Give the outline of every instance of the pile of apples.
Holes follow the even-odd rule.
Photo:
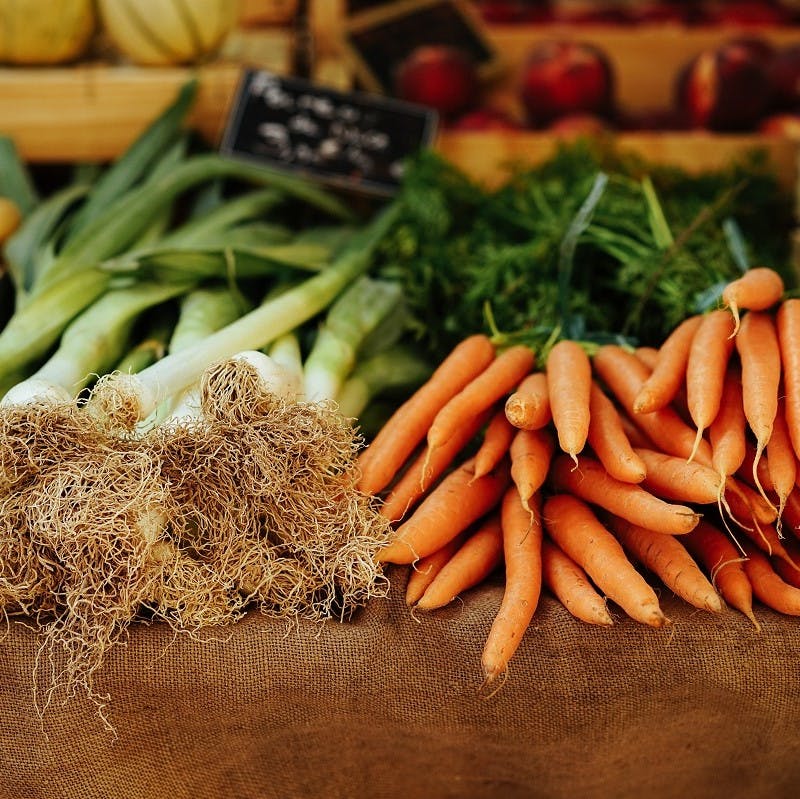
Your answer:
[[[800,43],[777,49],[757,35],[736,37],[695,56],[675,77],[674,105],[641,119],[631,119],[620,112],[615,103],[615,74],[607,54],[599,46],[576,39],[543,40],[532,46],[515,82],[520,113],[516,114],[492,106],[491,85],[482,85],[477,67],[463,52],[446,45],[425,45],[406,55],[395,71],[395,96],[437,109],[445,127],[461,130],[497,130],[544,129],[565,133],[593,133],[607,129],[706,129],[716,131],[760,131],[795,136],[800,135]]]

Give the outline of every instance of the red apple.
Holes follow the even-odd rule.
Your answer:
[[[614,76],[608,58],[600,48],[592,44],[569,40],[551,40],[536,45],[530,53],[521,75],[520,97],[531,124],[547,125],[557,118],[571,113],[588,113],[604,116],[611,113],[613,102]]]
[[[453,120],[450,129],[469,131],[498,130],[518,130],[522,128],[521,124],[507,113],[499,109],[488,107],[481,107],[469,111]]]
[[[774,135],[800,141],[800,113],[776,113],[764,118],[761,122],[758,128],[759,132],[769,135]]]
[[[478,84],[477,71],[473,61],[460,49],[444,45],[425,45],[415,49],[400,62],[395,75],[395,93],[399,98],[434,108],[444,116],[450,116],[462,111],[474,102]]]
[[[800,42],[786,47],[776,52],[769,65],[769,76],[773,94],[774,107],[780,109],[791,109],[800,108]]]
[[[676,85],[677,104],[690,126],[721,131],[743,130],[752,129],[770,105],[770,87],[766,62],[747,42],[731,41],[718,48],[705,50],[689,62],[679,75]]]

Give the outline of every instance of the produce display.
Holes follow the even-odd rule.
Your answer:
[[[387,590],[393,575],[410,569],[406,599],[414,609],[433,612],[487,579],[504,581],[504,596],[481,657],[485,685],[496,690],[547,589],[581,622],[609,626],[622,614],[651,627],[669,626],[656,592],[663,586],[702,610],[721,614],[729,604],[759,625],[756,600],[780,612],[800,615],[796,467],[798,447],[795,281],[787,246],[793,205],[759,154],[722,172],[691,175],[583,141],[562,147],[543,165],[514,167],[498,189],[483,188],[431,150],[408,163],[399,195],[378,207],[351,202],[306,180],[211,153],[184,130],[198,86],[191,82],[120,158],[108,166],[76,165],[67,179],[43,195],[9,139],[0,141],[0,229],[8,300],[0,333],[2,524],[0,535],[0,595],[4,613],[35,625],[42,638],[37,677],[49,679],[44,705],[59,693],[93,692],[95,672],[132,623],[158,621],[193,635],[253,611],[289,619],[345,619]]]

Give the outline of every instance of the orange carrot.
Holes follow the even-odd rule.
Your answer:
[[[630,443],[631,447],[642,447],[655,448],[655,444],[650,440],[641,428],[634,424],[630,416],[627,412],[620,412],[620,421],[626,437]]]
[[[777,525],[778,534],[781,534],[782,515],[789,495],[793,490],[797,476],[797,460],[791,442],[785,415],[783,400],[779,398],[778,409],[773,425],[772,434],[766,447],[767,466],[771,485],[778,498]]]
[[[637,414],[633,410],[633,403],[649,373],[646,366],[633,354],[616,345],[602,345],[593,356],[593,365],[599,377],[617,399],[637,427],[652,441],[656,448],[664,452],[689,458],[697,442],[695,432],[684,422],[673,408],[667,407],[648,413]],[[701,440],[695,458],[702,463],[711,463],[711,448],[706,440]]]
[[[612,626],[613,622],[605,601],[590,582],[585,570],[550,540],[544,539],[542,543],[542,557],[543,583],[559,600],[569,613],[578,619],[587,623],[604,626]]]
[[[505,673],[510,660],[518,648],[538,605],[542,584],[541,546],[542,538],[541,513],[541,501],[538,495],[531,504],[532,514],[524,508],[516,489],[513,485],[504,494],[501,507],[503,550],[505,565],[505,587],[500,607],[484,644],[481,661],[485,685],[491,684],[499,675]]]
[[[739,278],[728,283],[723,290],[721,298],[732,314],[735,321],[733,335],[737,334],[740,322],[740,311],[747,309],[755,311],[764,311],[779,303],[784,291],[784,281],[775,270],[765,267],[750,268]]]
[[[377,554],[380,561],[393,563],[409,564],[436,551],[497,505],[510,480],[509,472],[505,463],[492,472],[476,480],[472,480],[474,461],[470,459],[444,477],[427,495],[409,518],[398,527],[394,539]]]
[[[732,518],[745,530],[750,524],[755,526],[773,524],[777,518],[777,510],[775,506],[769,503],[753,488],[747,483],[736,476],[728,477],[725,484],[725,495]]]
[[[771,316],[765,312],[751,310],[743,318],[735,341],[741,364],[743,404],[748,424],[756,438],[756,450],[753,474],[757,489],[766,498],[765,492],[758,477],[757,464],[771,436],[778,407],[778,397],[781,375],[780,351],[775,326]]]
[[[642,484],[645,489],[662,499],[686,503],[710,504],[719,502],[719,479],[712,467],[647,448],[636,448],[635,452],[645,464],[646,476]]]
[[[458,550],[435,576],[416,603],[416,607],[423,610],[431,610],[445,606],[455,599],[458,595],[480,583],[489,576],[502,561],[503,553],[503,541],[501,520],[499,514],[493,513],[467,538]]]
[[[505,405],[506,417],[513,426],[522,429],[539,429],[547,425],[552,418],[546,372],[535,371],[525,377],[515,390],[507,399]]]
[[[778,309],[776,316],[776,325],[780,348],[783,375],[786,419],[795,454],[800,459],[800,344],[800,299],[792,298],[783,301]]]
[[[709,427],[709,437],[712,453],[712,467],[719,476],[719,489],[721,497],[726,479],[737,472],[744,461],[746,453],[746,421],[744,413],[739,368],[731,367],[725,375],[721,400],[720,409]]]
[[[696,528],[681,539],[691,554],[706,568],[713,583],[726,603],[743,613],[759,631],[760,626],[753,612],[753,603],[752,588],[743,567],[743,558],[728,538],[708,521],[701,520]]]
[[[376,435],[370,444],[361,454],[358,461],[360,471],[359,488],[367,494],[375,495],[385,488],[395,476],[407,458],[425,437],[436,415],[446,403],[492,363],[495,356],[495,350],[489,338],[482,334],[476,334],[461,341],[436,369],[426,383],[399,407]]]
[[[545,501],[542,514],[546,530],[555,543],[571,558],[582,567],[601,591],[624,610],[633,619],[652,626],[661,627],[669,623],[660,608],[657,597],[653,589],[631,563],[620,544],[611,532],[604,527],[587,503],[569,494],[553,494]]]
[[[744,569],[750,581],[754,595],[766,606],[776,611],[787,615],[800,616],[800,589],[794,587],[785,582],[777,573],[772,566],[767,556],[752,546],[747,545],[747,558],[744,562]]]
[[[583,449],[587,440],[590,414],[590,393],[592,377],[592,371],[590,359],[583,347],[573,341],[564,339],[557,342],[551,349],[546,362],[546,371],[553,423],[556,429],[560,448],[576,461],[576,457]]]
[[[427,432],[427,443],[431,450],[444,444],[467,419],[490,407],[510,392],[531,369],[534,363],[534,356],[530,348],[522,345],[515,345],[499,353],[491,364],[445,404],[436,415]]]
[[[585,501],[592,503],[625,519],[665,534],[685,534],[695,527],[700,517],[690,508],[683,505],[669,503],[657,497],[637,484],[625,483],[610,476],[600,462],[593,458],[581,454],[577,468],[566,455],[557,455],[551,468],[550,480],[555,491],[571,493]]]
[[[652,367],[652,371],[645,381],[635,399],[633,409],[635,413],[646,413],[663,408],[670,404],[678,393],[685,378],[688,355],[692,340],[702,320],[702,315],[693,315],[682,322],[668,335],[659,348],[657,357]]]
[[[475,455],[475,477],[479,477],[491,471],[503,458],[507,454],[516,429],[507,419],[504,410],[501,408],[494,412],[487,425],[482,442]]]
[[[490,411],[487,410],[467,420],[449,440],[446,444],[438,448],[432,453],[425,447],[396,481],[380,506],[380,513],[394,523],[401,520],[429,490],[454,461],[458,455],[473,438],[488,419]]]
[[[593,380],[590,397],[590,421],[587,441],[598,459],[612,476],[624,482],[639,483],[645,478],[645,467],[640,457],[636,454],[624,429],[621,416],[613,402]]]
[[[733,321],[729,313],[720,309],[711,311],[704,315],[692,339],[687,357],[685,381],[687,405],[690,417],[696,429],[696,438],[694,447],[688,458],[693,458],[702,439],[703,432],[713,421],[720,409],[725,377],[733,348],[732,332],[733,328]]]
[[[800,489],[796,486],[787,498],[783,516],[784,530],[787,525],[795,535],[800,537]]]
[[[654,370],[658,357],[658,350],[656,347],[648,346],[640,346],[635,349],[635,354],[650,371]]]
[[[511,477],[517,488],[523,504],[527,509],[530,500],[542,486],[546,479],[555,448],[551,435],[548,430],[518,430],[510,447]]]
[[[673,536],[666,536],[638,525],[633,524],[616,516],[610,516],[610,526],[625,550],[634,561],[660,578],[664,585],[694,607],[720,613],[723,607],[719,596],[683,543]]]
[[[466,531],[457,536],[435,552],[421,559],[411,567],[406,587],[406,604],[411,606],[416,604],[437,576],[457,552],[463,543],[466,536]]]

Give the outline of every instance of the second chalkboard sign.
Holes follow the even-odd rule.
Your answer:
[[[365,193],[388,196],[396,192],[400,184],[405,161],[432,142],[439,122],[437,114],[429,108],[362,92],[343,92],[318,85],[304,79],[279,75],[262,70],[245,70],[240,81],[220,147],[225,154],[259,162],[269,167],[302,173],[321,182]]]

